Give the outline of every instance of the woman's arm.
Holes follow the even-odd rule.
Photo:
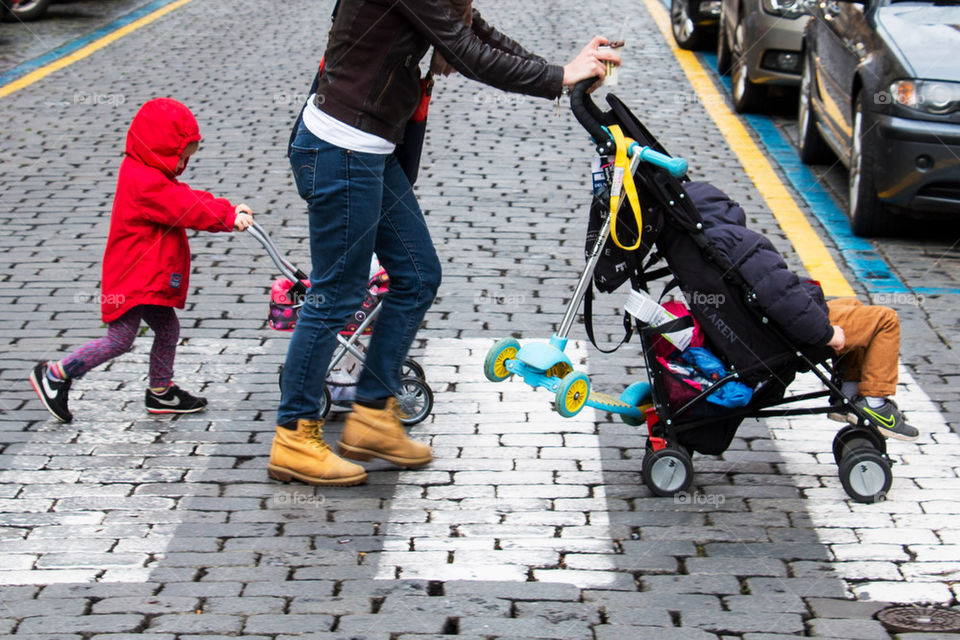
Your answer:
[[[438,50],[445,60],[464,76],[507,91],[548,98],[556,98],[561,94],[563,86],[570,86],[581,80],[596,76],[603,78],[605,74],[603,60],[617,60],[613,54],[597,51],[598,46],[607,42],[604,38],[596,37],[565,67],[527,58],[494,47],[480,39],[474,31],[461,20],[450,3],[445,0],[408,0],[394,5],[422,35]]]
[[[500,32],[494,27],[485,21],[477,10],[473,8],[471,28],[480,40],[489,45],[497,49],[519,56],[528,60],[533,60],[539,62],[546,63],[547,61],[541,57],[527,50],[517,42],[508,36]]]
[[[444,0],[409,0],[395,5],[396,10],[402,13],[416,30],[428,40],[450,65],[467,78],[479,81],[503,90],[547,98],[556,98],[561,94],[563,83],[563,71],[561,67],[525,58],[496,48],[484,42],[461,20],[450,3]]]

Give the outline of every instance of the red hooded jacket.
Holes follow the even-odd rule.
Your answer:
[[[103,261],[101,309],[103,322],[112,322],[137,305],[146,304],[183,308],[189,287],[190,251],[185,228],[209,231],[232,231],[236,215],[230,202],[177,181],[177,168],[181,155],[188,145],[201,139],[196,119],[186,106],[170,98],[157,98],[144,104],[134,118],[127,135],[125,157],[121,164],[111,217],[110,230]]]

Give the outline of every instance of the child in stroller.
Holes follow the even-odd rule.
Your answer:
[[[885,436],[907,441],[917,440],[918,430],[906,423],[896,404],[890,397],[895,394],[898,373],[900,330],[899,318],[892,308],[876,305],[864,305],[854,298],[841,298],[825,301],[819,283],[801,279],[789,269],[780,255],[766,237],[746,227],[745,211],[719,189],[709,183],[689,182],[684,188],[703,218],[705,235],[730,264],[737,268],[756,296],[756,303],[794,342],[815,347],[827,346],[837,353],[844,395],[871,417],[878,430]],[[850,420],[855,425],[858,420],[855,414],[834,412],[827,416],[842,422]]]
[[[610,111],[601,111],[587,93],[591,80],[577,84],[570,96],[573,113],[595,141],[603,174],[594,176],[594,209],[601,212],[595,232],[588,235],[587,261],[557,331],[547,343],[520,344],[512,338],[501,339],[488,351],[483,373],[494,383],[516,375],[529,385],[554,392],[556,412],[568,418],[586,406],[617,413],[628,425],[646,423],[649,434],[642,466],[643,480],[655,495],[670,496],[688,490],[693,480],[692,452],[719,455],[728,448],[743,419],[822,414],[850,421],[834,436],[833,451],[842,486],[851,498],[862,503],[883,500],[893,481],[884,434],[912,440],[918,433],[906,424],[891,399],[895,384],[899,329],[893,310],[862,306],[850,300],[825,303],[819,286],[794,275],[764,236],[746,230],[744,212],[717,188],[688,182],[686,161],[672,157],[616,95],[607,94]],[[645,322],[624,317],[627,338],[635,328],[639,335],[649,383],[636,381],[617,397],[592,390],[589,377],[563,353],[580,304],[591,300],[589,293],[601,258],[608,273],[628,273],[634,292],[646,292],[662,278],[670,278],[660,298],[677,285],[689,305],[689,315]],[[706,345],[721,363],[709,382],[682,398],[672,395],[679,377],[657,357],[656,342],[692,327],[698,321]],[[717,406],[710,399],[734,383],[750,388],[750,398],[742,405]],[[810,371],[825,387],[819,392],[786,394],[797,373]],[[842,381],[858,382],[859,396],[845,397]],[[810,406],[810,401],[827,398],[827,406]],[[842,352],[844,364],[836,368],[833,362]],[[591,337],[588,306],[584,323]],[[622,253],[610,252],[609,241]]]

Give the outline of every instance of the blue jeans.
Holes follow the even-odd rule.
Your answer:
[[[312,265],[311,285],[289,345],[283,373],[277,425],[297,419],[318,419],[323,397],[325,375],[337,343],[336,336],[362,302],[369,277],[371,258],[374,251],[390,277],[389,290],[374,326],[364,366],[358,382],[357,399],[375,400],[392,396],[399,389],[401,367],[426,312],[434,300],[441,279],[441,267],[421,211],[406,177],[394,156],[347,151],[317,138],[301,124],[292,145],[290,159],[299,195],[307,201]]]

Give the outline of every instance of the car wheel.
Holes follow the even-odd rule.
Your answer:
[[[765,88],[751,82],[749,78],[746,50],[746,27],[743,21],[742,12],[734,29],[732,48],[732,65],[731,69],[732,79],[732,98],[735,111],[739,113],[745,113],[754,111],[758,108],[765,93]]]
[[[877,195],[873,173],[878,161],[876,154],[875,133],[866,104],[865,92],[861,92],[856,98],[851,143],[848,183],[849,212],[853,234],[865,237],[888,235],[895,233],[898,227],[896,217],[887,210]]]
[[[812,164],[826,162],[830,157],[830,151],[822,137],[816,125],[816,115],[813,109],[813,91],[814,87],[812,65],[809,55],[804,61],[799,94],[798,114],[799,152],[800,159],[806,164]]]
[[[702,30],[697,28],[690,14],[689,0],[671,0],[670,12],[672,31],[676,42],[679,47],[689,50],[695,50],[701,48],[703,44],[703,34]]]
[[[732,53],[725,32],[725,17],[721,8],[721,13],[718,30],[717,45],[717,70],[720,75],[725,75],[730,74],[732,58]]]
[[[22,0],[17,6],[11,8],[9,14],[4,18],[8,21],[22,21],[24,22],[36,20],[44,15],[50,3],[50,0]]]

